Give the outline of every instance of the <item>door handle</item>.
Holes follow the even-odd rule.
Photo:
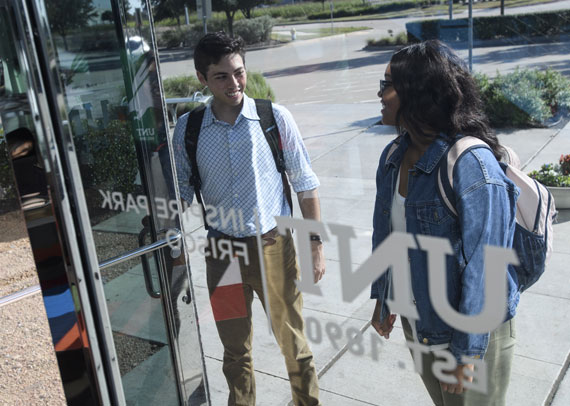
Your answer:
[[[160,298],[162,293],[158,290],[155,290],[152,279],[148,258],[145,254],[141,256],[141,264],[143,269],[143,273],[145,284],[146,289],[148,294],[153,298]],[[150,233],[151,229],[147,226],[145,226],[138,235],[139,247],[145,246],[146,235]]]
[[[150,296],[154,298],[160,298],[162,294],[158,291],[155,291],[153,287],[148,260],[145,255],[149,253],[175,243],[181,239],[182,233],[177,229],[172,229],[176,232],[168,236],[167,238],[161,239],[147,245],[144,245],[144,239],[150,228],[145,227],[139,234],[139,243],[140,247],[126,252],[120,255],[101,262],[99,264],[99,269],[101,270],[137,257],[142,256],[143,273],[145,280],[145,285]]]

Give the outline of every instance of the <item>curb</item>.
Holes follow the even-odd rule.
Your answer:
[[[569,368],[570,364],[570,351],[566,357],[565,361],[561,367],[559,372],[551,387],[549,392],[544,402],[543,401],[543,406],[550,406],[552,403]]]

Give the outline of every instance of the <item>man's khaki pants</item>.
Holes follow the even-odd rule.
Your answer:
[[[267,284],[267,296],[274,334],[284,356],[290,382],[294,404],[298,406],[320,405],[318,398],[318,383],[312,354],[304,334],[304,321],[301,313],[303,305],[302,296],[295,283],[299,276],[299,269],[296,261],[294,244],[290,232],[284,237],[273,230],[262,236]],[[255,238],[231,239],[246,243],[250,264],[246,265],[243,257],[238,257],[240,266],[247,317],[236,318],[215,322],[224,348],[223,370],[229,387],[228,405],[255,406],[255,383],[252,356],[252,332],[251,307],[254,290],[265,308],[265,295],[263,290],[257,245]],[[211,298],[230,262],[227,255],[223,258],[206,257],[208,287]],[[219,239],[226,239],[232,237],[223,236]]]

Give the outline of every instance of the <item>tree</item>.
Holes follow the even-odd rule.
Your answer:
[[[268,2],[264,0],[239,0],[239,7],[245,18],[250,19],[251,19],[252,15],[252,10],[256,7],[262,4],[266,4]]]
[[[235,14],[240,8],[238,0],[212,0],[212,9],[215,11],[220,11],[225,12],[228,26],[228,34],[233,37],[234,36],[233,31],[233,23]]]
[[[105,22],[109,22],[112,23],[113,21],[114,20],[112,11],[108,10],[105,10],[101,15],[101,21]]]
[[[504,4],[505,0],[501,0],[500,5],[500,15],[504,15]]]
[[[181,24],[180,19],[180,15],[184,15],[185,11],[185,6],[191,9],[195,9],[195,1],[183,0],[151,0],[151,4],[153,11],[154,18],[158,21],[168,18],[175,18],[177,22],[179,28]]]
[[[63,40],[65,51],[69,50],[66,38],[69,32],[74,29],[83,27],[87,25],[90,19],[96,17],[96,11],[92,4],[92,0],[52,0],[46,3],[48,18],[50,24],[50,28],[61,36]]]

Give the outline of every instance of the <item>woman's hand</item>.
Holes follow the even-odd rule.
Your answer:
[[[381,305],[379,300],[377,300],[375,308],[373,314],[371,323],[373,327],[378,333],[378,334],[387,339],[388,339],[390,334],[393,329],[394,324],[396,320],[397,316],[396,314],[391,314],[382,322],[380,322],[381,309]]]
[[[453,394],[461,394],[464,390],[463,384],[464,380],[470,382],[474,381],[472,375],[464,376],[464,368],[467,368],[473,371],[475,365],[471,364],[467,364],[463,365],[458,365],[455,370],[449,373],[449,375],[453,375],[456,380],[455,384],[440,382],[441,387],[443,391],[446,391]]]

